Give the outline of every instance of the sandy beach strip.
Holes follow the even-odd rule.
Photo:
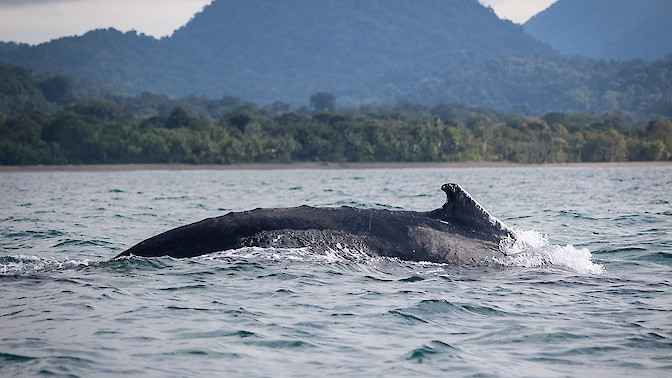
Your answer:
[[[15,166],[0,166],[0,172],[48,172],[52,171],[79,172],[151,171],[186,170],[300,170],[323,169],[406,169],[429,168],[466,168],[543,167],[653,167],[672,166],[672,161],[658,161],[654,162],[625,162],[591,163],[539,164],[520,164],[508,162],[470,162],[448,163],[426,162],[360,162],[356,163],[338,162],[257,163],[243,164],[111,164],[89,165],[37,165]]]

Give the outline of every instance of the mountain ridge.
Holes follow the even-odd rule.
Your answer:
[[[672,29],[669,25],[669,21],[672,17],[672,2],[667,0],[559,0],[548,8],[534,16],[524,24],[525,31],[541,41],[547,42],[561,53],[567,55],[579,55],[595,59],[628,61],[635,59],[641,59],[650,62],[664,58],[667,54],[672,54]],[[571,28],[567,27],[571,23]]]
[[[428,0],[418,4],[407,0],[354,0],[309,2],[294,0],[279,0],[271,2],[263,0],[215,0],[169,37],[158,40],[131,32],[122,33],[113,29],[92,31],[80,37],[67,37],[34,47],[0,48],[0,59],[40,72],[56,71],[101,81],[112,81],[128,94],[148,90],[178,96],[188,94],[212,96],[234,94],[259,102],[279,100],[297,102],[318,91],[334,91],[343,102],[388,101],[445,72],[468,66],[480,60],[498,56],[552,54],[552,50],[523,32],[522,27],[499,19],[492,10],[473,0]]]
[[[67,37],[36,46],[0,43],[0,60],[29,69],[39,75],[65,74],[101,84],[105,90],[130,95],[151,92],[177,97],[191,95],[212,97],[235,96],[261,105],[279,101],[297,106],[307,103],[310,96],[321,91],[334,94],[340,107],[406,101],[431,105],[454,103],[504,110],[523,109],[529,113],[572,110],[594,112],[621,110],[644,116],[672,113],[672,59],[664,59],[648,65],[635,62],[611,62],[604,64],[587,59],[562,56],[546,44],[525,33],[522,26],[498,18],[493,11],[474,0],[428,0],[418,3],[407,0],[327,0],[308,2],[297,0],[215,0],[169,37],[158,39],[140,34],[109,29],[94,30],[78,37]]]

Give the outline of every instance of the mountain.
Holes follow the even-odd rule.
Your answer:
[[[21,114],[37,110],[44,111],[50,110],[48,102],[40,88],[39,83],[24,69],[0,62],[0,122],[4,121],[5,117],[15,117]]]
[[[234,77],[260,77],[266,85],[253,97],[280,96],[296,83],[305,83],[299,98],[324,89],[335,92],[340,98],[351,97],[359,102],[369,97],[377,97],[382,92],[395,92],[409,89],[446,71],[468,66],[483,59],[504,56],[526,56],[551,53],[550,49],[524,33],[520,27],[500,19],[491,11],[474,0],[425,0],[420,2],[405,0],[324,0],[320,1],[290,0],[222,0],[214,2],[197,15],[184,27],[176,31],[168,43],[172,50],[194,51],[190,61],[203,62],[214,68],[219,67],[224,81]],[[249,84],[242,82],[236,93],[246,89]]]
[[[579,55],[596,59],[629,61],[635,59],[650,61],[661,59],[668,54],[672,54],[672,1],[668,0],[559,0],[546,10],[533,17],[524,25],[525,31],[540,40],[548,43],[562,54],[571,55]]]
[[[31,69],[34,73],[56,72],[112,84],[127,94],[151,91],[177,96],[192,94],[214,97],[230,94],[261,103],[281,100],[297,104],[306,103],[310,95],[322,91],[333,92],[341,103],[383,102],[405,97],[417,90],[432,86],[438,78],[487,59],[498,57],[552,54],[552,49],[524,33],[521,26],[497,18],[493,11],[474,0],[426,0],[419,2],[408,0],[216,0],[170,37],[159,40],[132,32],[122,33],[113,29],[92,31],[82,36],[63,38],[36,46],[0,44],[0,60]]]
[[[49,103],[68,103],[48,96],[70,90],[61,79],[71,75],[74,87],[88,82],[87,93],[115,93],[133,96],[147,91],[175,97],[194,95],[227,101],[233,96],[262,105],[274,103],[279,108],[306,106],[313,94],[328,93],[339,107],[410,102],[430,105],[455,103],[532,114],[569,110],[601,113],[619,110],[650,118],[672,117],[672,56],[650,63],[642,61],[601,61],[560,55],[548,45],[525,33],[523,27],[498,18],[493,11],[472,0],[215,0],[171,36],[160,40],[133,32],[123,33],[113,29],[91,31],[81,36],[63,38],[35,46],[0,42],[0,60],[30,70],[45,89],[43,93]],[[13,103],[4,107],[11,114],[34,105]],[[559,6],[573,0],[559,0]]]

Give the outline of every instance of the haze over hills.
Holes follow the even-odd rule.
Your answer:
[[[548,43],[562,54],[571,55],[580,55],[596,59],[615,60],[623,60],[642,59],[648,61],[661,59],[672,52],[672,1],[668,0],[559,0],[546,10],[533,17],[524,25],[525,31],[540,40]]]
[[[0,51],[0,58],[38,72],[58,71],[103,82],[112,82],[129,93],[147,90],[174,95],[199,94],[216,97],[229,93],[260,102],[279,100],[292,102],[305,101],[311,93],[328,90],[343,100],[351,98],[353,102],[389,100],[447,71],[452,71],[487,58],[503,56],[526,56],[552,53],[550,49],[524,33],[521,27],[500,19],[489,9],[472,0],[429,0],[418,3],[406,0],[344,0],[340,1],[262,0],[216,0],[170,37],[160,41],[130,33],[123,34],[114,30],[97,30],[80,37],[64,38],[34,47],[5,48]]]
[[[278,1],[256,0],[214,1],[167,41],[173,51],[192,49],[191,62],[208,62],[209,67],[222,67],[221,87],[227,85],[231,78],[244,77],[262,79],[264,89],[252,97],[272,99],[280,97],[298,83],[303,87],[293,95],[300,100],[314,92],[327,89],[341,98],[349,97],[356,101],[377,100],[381,94],[390,98],[447,71],[452,71],[483,59],[502,56],[526,56],[552,53],[550,49],[522,32],[521,28],[509,22],[500,20],[493,12],[473,0],[429,0],[418,2],[403,0],[366,0],[319,1],[285,0]],[[243,83],[234,93],[242,92],[248,85]]]
[[[298,106],[307,104],[310,96],[318,92],[332,92],[340,105],[380,104],[400,100],[429,104],[456,103],[500,109],[526,109],[534,112],[572,110],[597,112],[623,110],[642,115],[672,114],[672,58],[649,65],[613,62],[601,65],[588,60],[566,58],[524,32],[523,27],[498,18],[493,11],[474,0],[329,0],[313,1],[291,0],[216,0],[170,37],[159,40],[132,32],[123,33],[113,29],[92,31],[82,36],[63,38],[36,46],[0,43],[0,60],[31,69],[37,75],[61,73],[90,80],[131,95],[147,91],[175,96],[202,95],[213,98],[231,95],[264,105],[279,100]],[[649,77],[662,77],[653,83]]]

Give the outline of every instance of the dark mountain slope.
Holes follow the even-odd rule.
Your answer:
[[[0,59],[29,69],[36,73],[61,73],[90,79],[101,83],[105,83],[129,93],[145,90],[165,78],[161,69],[162,62],[169,58],[170,53],[154,38],[132,32],[123,33],[115,29],[97,29],[80,36],[60,38],[47,43],[31,46],[26,44],[0,43]]]
[[[455,72],[481,60],[503,56],[526,56],[552,53],[550,49],[523,32],[521,27],[497,18],[494,13],[474,0],[427,0],[420,2],[405,0],[326,0],[316,1],[294,0],[216,0],[170,37],[162,40],[114,30],[97,30],[80,37],[63,38],[37,46],[3,44],[0,48],[0,59],[40,72],[59,72],[114,84],[127,93],[135,93],[146,90],[174,95],[200,94],[215,97],[230,93],[262,103],[279,99],[295,103],[305,103],[309,96],[318,91],[330,91],[338,96],[340,102],[388,101],[407,94],[417,86],[447,72]]]
[[[285,58],[291,63],[307,66],[307,61],[339,70],[348,65],[369,64],[371,59],[400,61],[409,64],[423,63],[421,58],[454,62],[469,62],[475,58],[511,55],[548,53],[549,49],[522,32],[520,27],[506,21],[499,20],[494,13],[474,0],[427,0],[420,2],[405,0],[327,0],[307,2],[303,0],[218,0],[208,6],[185,26],[175,32],[168,44],[197,44],[210,49],[213,54],[247,61],[252,68],[263,69],[278,65],[277,58]]]
[[[428,0],[421,2],[402,0],[343,0],[339,1],[265,0],[222,0],[213,2],[166,42],[172,51],[191,51],[188,66],[205,68],[216,74],[202,85],[209,87],[206,94],[219,95],[223,93],[220,88],[227,88],[229,92],[264,101],[279,99],[296,103],[304,101],[313,93],[326,90],[335,93],[342,103],[360,103],[366,101],[387,101],[403,96],[420,84],[446,72],[458,70],[483,59],[508,55],[525,56],[551,53],[550,49],[522,32],[521,28],[509,22],[499,20],[494,13],[474,0]],[[198,82],[202,77],[193,70],[182,69],[184,82]]]
[[[597,59],[612,59],[625,61],[635,59],[650,61],[661,59],[668,54],[672,54],[672,1],[668,0],[559,0],[546,10],[533,17],[524,26],[526,31],[540,40],[546,42],[563,54],[584,56]]]
[[[41,79],[59,73],[74,76],[77,82],[97,82],[110,89],[133,95],[146,91],[177,97],[194,94],[215,98],[231,95],[263,105],[279,100],[298,106],[307,105],[311,95],[322,91],[334,94],[338,105],[383,104],[397,100],[428,104],[454,103],[508,110],[514,108],[538,113],[557,110],[600,112],[623,110],[642,116],[655,118],[672,114],[672,57],[649,64],[641,61],[601,63],[582,58],[566,58],[524,32],[522,27],[500,19],[489,9],[472,0],[216,0],[170,37],[159,40],[132,32],[123,33],[113,29],[92,31],[82,36],[63,38],[37,46],[0,43],[0,59],[31,70]],[[69,103],[65,99],[46,98],[50,103]]]
[[[50,109],[48,102],[39,87],[39,83],[24,69],[0,62],[0,123],[7,117],[16,117],[24,113],[30,112],[35,110],[46,111]]]

